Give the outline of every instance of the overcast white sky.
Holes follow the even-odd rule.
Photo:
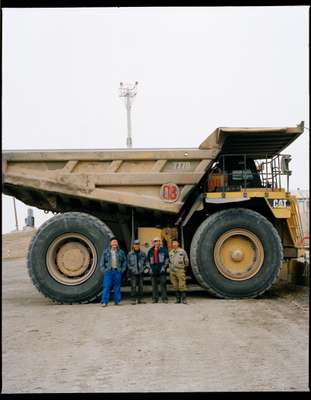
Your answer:
[[[86,8],[32,9],[3,9],[3,74],[2,149],[126,148],[126,110],[118,95],[119,81],[140,81],[132,113],[134,147],[197,147],[217,127],[295,126],[303,119],[309,128],[309,101],[308,6],[292,6],[288,7],[268,7]],[[292,154],[291,188],[309,189],[309,131],[305,130],[304,134],[283,152]],[[15,228],[12,197],[2,195],[2,229],[5,234]],[[23,227],[28,207],[17,201],[19,224]],[[36,227],[52,215],[35,209]]]

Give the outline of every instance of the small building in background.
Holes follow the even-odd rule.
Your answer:
[[[28,208],[27,211],[27,217],[25,219],[25,227],[24,225],[23,230],[30,229],[34,229],[35,225],[33,213],[33,210],[30,208]]]

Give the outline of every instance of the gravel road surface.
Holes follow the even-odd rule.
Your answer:
[[[96,303],[83,305],[58,305],[43,297],[32,285],[23,260],[2,262],[2,393],[126,392],[142,392],[259,391],[309,391],[309,288],[278,284],[260,298],[245,300],[227,300],[215,299],[194,285],[189,288],[189,305],[174,304],[173,292],[169,290],[169,304],[150,304],[150,286],[146,288],[146,304],[130,305],[128,287],[124,288],[122,305],[118,307],[110,303],[106,309]]]

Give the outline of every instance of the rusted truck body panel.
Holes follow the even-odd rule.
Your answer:
[[[11,152],[7,151],[3,152],[4,164],[4,193],[14,195],[26,203],[30,201],[38,207],[54,211],[58,210],[55,193],[74,197],[156,210],[168,213],[178,213],[181,208],[188,193],[200,180],[208,167],[218,154],[214,149],[169,149],[146,150],[105,150],[71,151],[62,150],[56,151],[21,151]],[[160,199],[160,189],[162,185],[172,182],[179,187],[179,196],[174,203]],[[32,192],[40,192],[42,198],[37,205],[33,203]],[[17,188],[23,188],[22,192]]]

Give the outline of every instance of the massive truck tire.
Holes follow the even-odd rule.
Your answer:
[[[37,289],[44,295],[56,302],[68,304],[79,303],[88,303],[99,297],[102,289],[102,274],[98,267],[103,248],[108,245],[112,232],[104,223],[95,217],[88,214],[76,212],[68,212],[51,218],[40,227],[30,243],[27,259],[27,264],[29,275]]]
[[[210,216],[199,226],[192,239],[190,255],[193,272],[200,285],[205,288],[212,294],[222,298],[232,298],[232,299],[257,297],[269,289],[278,276],[282,265],[283,253],[281,241],[277,231],[267,219],[255,211],[242,208],[234,208],[217,212]]]

